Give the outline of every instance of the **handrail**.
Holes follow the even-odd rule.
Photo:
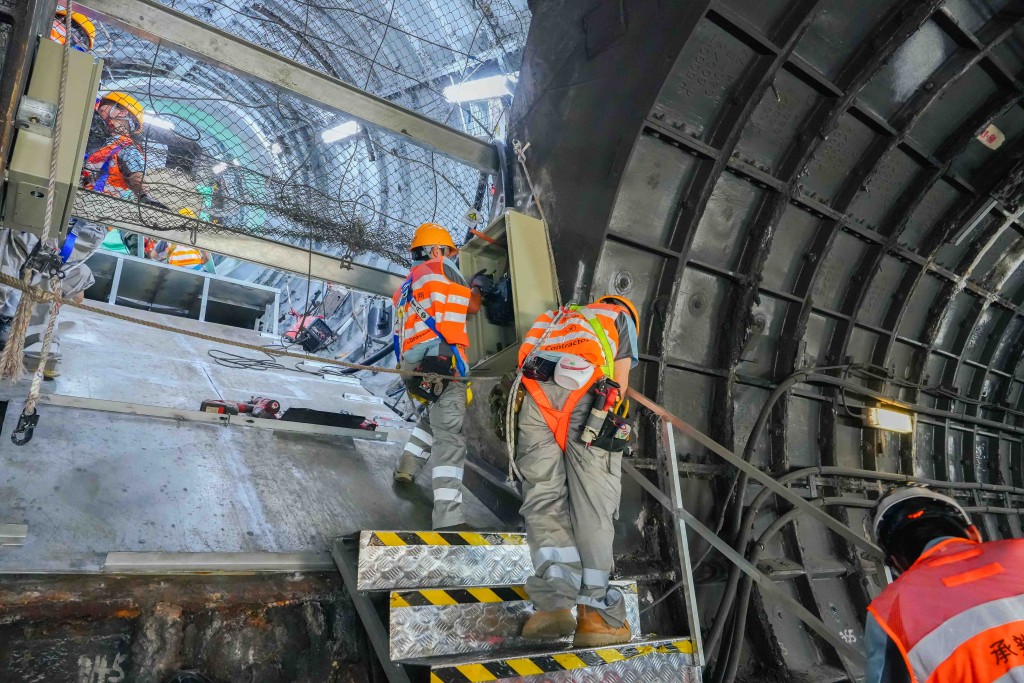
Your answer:
[[[643,395],[630,387],[627,395],[654,414],[671,423],[682,432],[710,450],[767,488],[844,538],[876,558],[883,559],[884,555],[879,547],[821,509],[812,505],[792,490],[780,484],[771,476],[741,458],[733,452]]]
[[[742,555],[685,509],[682,503],[672,427],[676,428],[785,499],[793,504],[795,510],[809,514],[837,533],[878,558],[883,557],[880,549],[839,521],[804,499],[705,434],[631,387],[626,395],[663,420],[668,462],[670,469],[672,492],[671,498],[626,460],[621,468],[654,498],[668,509],[679,524],[677,540],[681,545],[680,556],[691,631],[698,635],[695,645],[699,665],[703,666],[703,647],[699,638],[700,626],[694,602],[695,588],[687,550],[686,525],[690,526],[709,543],[760,586],[763,591],[782,603],[795,615],[853,665],[864,668],[866,662],[865,653],[845,641],[827,625],[799,602],[788,595]]]

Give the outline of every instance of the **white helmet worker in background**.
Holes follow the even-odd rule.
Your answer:
[[[874,538],[885,554],[885,562],[901,574],[872,601],[866,623],[867,683],[910,681],[941,683],[999,683],[1024,682],[1024,539],[1013,539],[984,543],[966,511],[953,498],[920,486],[906,486],[893,489],[878,502],[873,527]]]

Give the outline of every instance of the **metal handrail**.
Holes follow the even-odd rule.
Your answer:
[[[696,595],[686,536],[688,525],[730,561],[755,581],[763,591],[785,605],[796,616],[853,665],[863,668],[866,662],[865,653],[846,642],[808,609],[787,594],[725,541],[685,509],[682,499],[677,453],[675,448],[673,428],[676,428],[792,504],[795,508],[819,521],[838,534],[880,560],[883,556],[879,548],[849,527],[806,500],[733,452],[631,387],[626,395],[663,421],[661,437],[665,446],[671,496],[664,492],[626,460],[621,468],[654,498],[668,509],[676,520],[684,595],[698,665],[705,666]]]

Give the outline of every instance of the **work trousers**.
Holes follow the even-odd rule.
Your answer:
[[[565,451],[560,448],[535,401],[527,394],[519,414],[516,463],[522,475],[524,500],[521,508],[535,572],[526,582],[526,591],[538,610],[549,611],[564,609],[580,604],[597,610],[612,627],[621,627],[626,617],[624,600],[620,591],[609,587],[610,573],[613,567],[614,520],[617,515],[621,491],[621,455],[593,447],[588,450],[579,435],[591,407],[591,395],[585,395],[573,409]],[[540,385],[553,408],[560,410],[571,392],[549,381]]]
[[[415,476],[428,460],[432,461],[431,476],[434,500],[432,519],[432,525],[434,529],[462,524],[465,520],[462,509],[464,488],[462,483],[467,450],[463,430],[467,401],[466,382],[450,382],[439,398],[426,407],[402,453],[397,471]],[[416,365],[402,362],[401,369],[414,370]]]

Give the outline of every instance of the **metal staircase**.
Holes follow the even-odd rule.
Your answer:
[[[573,650],[570,638],[547,642],[521,639],[518,632],[533,610],[522,585],[533,570],[524,534],[510,533],[362,531],[357,538],[336,539],[332,552],[390,682],[462,683],[484,681],[521,681],[525,683],[585,681],[699,682],[701,669],[695,663],[693,644],[689,638],[651,639],[642,635],[636,583],[631,581],[612,582],[623,592],[634,639],[628,645]]]

